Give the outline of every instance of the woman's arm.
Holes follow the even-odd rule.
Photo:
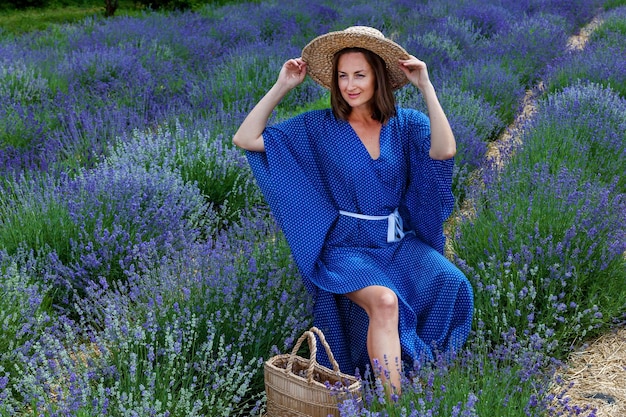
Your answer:
[[[233,137],[233,143],[237,146],[246,150],[261,152],[265,150],[262,133],[272,112],[286,94],[298,85],[304,80],[306,73],[306,65],[301,58],[288,60],[282,67],[277,81],[246,117]]]
[[[429,154],[432,159],[441,160],[446,160],[452,158],[456,153],[456,143],[455,138],[444,111],[440,104],[435,90],[429,78],[426,64],[413,56],[406,60],[400,60],[400,66],[403,71],[411,83],[416,86],[423,95],[426,105],[431,127],[431,145]]]

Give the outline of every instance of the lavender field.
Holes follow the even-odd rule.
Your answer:
[[[0,416],[148,417],[259,416],[264,412],[263,361],[276,354],[290,351],[296,338],[311,325],[312,301],[304,289],[286,243],[255,184],[243,153],[233,147],[230,139],[247,113],[275,80],[284,60],[299,56],[302,47],[316,35],[354,25],[376,26],[426,63],[458,141],[454,187],[458,208],[446,225],[450,259],[469,277],[475,292],[475,323],[464,350],[409,369],[401,398],[389,400],[368,370],[363,370],[363,405],[349,399],[340,406],[342,417],[425,416],[596,416],[593,406],[572,403],[555,373],[571,350],[626,320],[626,0],[564,0],[308,1],[248,3],[175,13],[147,12],[139,17],[94,18],[21,35],[0,34]],[[328,106],[329,95],[309,78],[283,101],[271,119],[275,122],[304,110]],[[527,94],[536,99],[536,113],[516,128],[520,140],[500,145],[500,159],[491,158],[489,150],[511,127]],[[596,17],[600,22],[583,49],[568,49],[568,39]],[[407,87],[397,92],[398,104],[426,111],[417,90]]]

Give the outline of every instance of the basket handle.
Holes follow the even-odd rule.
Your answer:
[[[319,337],[321,342],[325,349],[332,366],[335,373],[340,374],[339,366],[333,355],[329,345],[326,340],[322,332],[316,327],[311,327],[310,330],[304,332],[297,341],[293,348],[284,373],[291,373],[292,371],[293,363],[297,353],[301,346],[301,345],[305,338],[308,338],[308,342],[310,350],[309,366],[307,370],[307,380],[310,384],[313,379],[313,373],[316,362],[317,346],[315,335]]]

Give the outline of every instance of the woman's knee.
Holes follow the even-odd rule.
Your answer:
[[[370,286],[346,295],[354,302],[362,307],[367,313],[371,320],[381,320],[385,321],[392,320],[397,320],[399,313],[398,297],[392,290],[386,287],[378,286]]]
[[[372,299],[372,302],[370,306],[370,319],[397,320],[399,312],[398,297],[392,290],[385,288],[378,291]]]

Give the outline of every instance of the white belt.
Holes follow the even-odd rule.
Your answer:
[[[398,209],[396,208],[393,213],[386,216],[377,216],[367,215],[356,213],[340,210],[339,214],[351,217],[367,220],[388,220],[387,242],[395,242],[399,241],[403,238],[405,234],[403,230],[403,222],[401,217],[398,212]]]

